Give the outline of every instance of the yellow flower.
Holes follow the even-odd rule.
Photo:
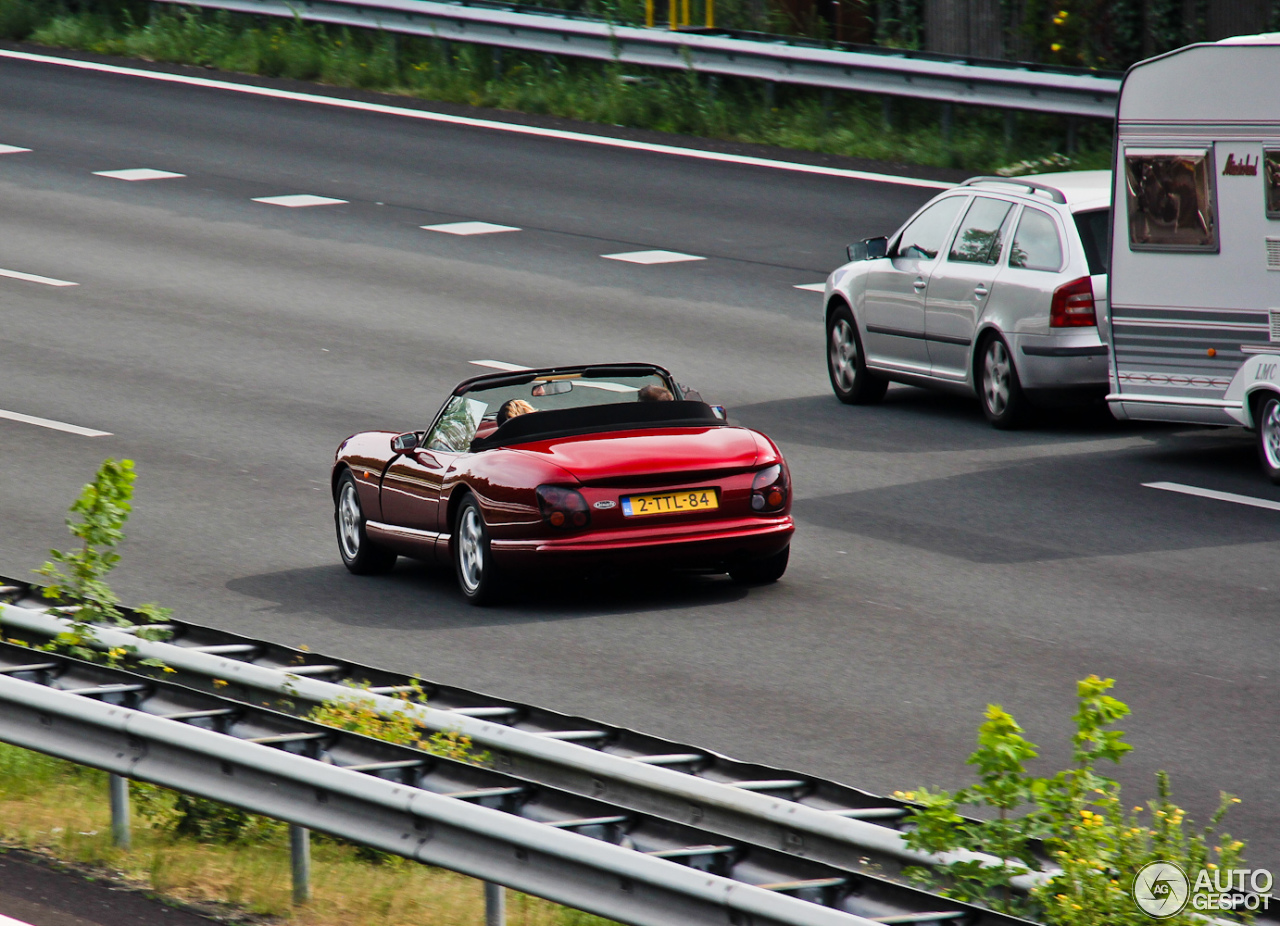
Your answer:
[[[1133,809],[1134,812],[1142,812],[1144,808],[1140,806],[1135,806]]]
[[[215,687],[220,688],[227,686],[228,682],[224,680],[220,679],[214,679],[213,684]]]
[[[172,674],[176,674],[177,670],[173,668],[168,666],[163,666],[163,672],[165,673]]]
[[[1062,51],[1062,45],[1058,43],[1053,43],[1051,46],[1051,51],[1055,53]]]

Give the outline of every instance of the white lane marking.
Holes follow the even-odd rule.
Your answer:
[[[508,372],[521,371],[529,369],[528,367],[495,360],[473,360],[468,362],[474,365]]]
[[[440,123],[492,130],[537,137],[577,142],[615,148],[808,174],[940,190],[953,188],[956,184],[861,171],[802,164],[771,159],[714,152],[565,131],[450,115],[378,104],[234,83],[194,76],[156,72],[86,61],[81,61],[9,50],[0,50],[0,57],[197,87],[224,90],[262,97],[310,103],[358,111],[398,116]]]
[[[147,168],[109,170],[92,172],[97,176],[128,181],[144,181],[161,179],[180,178],[185,177],[185,174]]]
[[[310,194],[290,194],[276,196],[253,198],[254,202],[293,208],[340,204],[344,204],[349,201]]]
[[[22,153],[30,152],[32,149],[4,144],[0,144],[0,155]]]
[[[112,436],[110,432],[97,430],[57,421],[0,409],[0,419],[5,419],[87,437],[101,437]]]
[[[797,284],[793,287],[799,290],[821,293],[825,293],[825,283],[811,283],[809,284]]]
[[[465,221],[461,222],[419,226],[424,230],[438,232],[452,235],[467,236],[520,231],[520,228],[479,221]]]
[[[1144,487],[1168,491],[1215,500],[1224,501],[1269,510],[1280,511],[1280,502],[1248,496],[1213,490],[1170,482],[1156,482],[1152,483],[1143,483]]]
[[[5,277],[28,282],[38,283],[51,286],[62,287],[77,286],[77,283],[18,271],[0,269],[0,277]]]
[[[662,250],[649,250],[643,251],[600,255],[606,259],[644,265],[649,265],[693,261],[701,261],[707,259],[703,257]]]
[[[0,914],[0,926],[29,926],[31,925],[22,921]]]

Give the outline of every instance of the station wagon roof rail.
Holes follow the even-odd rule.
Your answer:
[[[962,187],[973,186],[980,184],[997,184],[1007,186],[1021,187],[1034,194],[1038,192],[1048,194],[1052,201],[1059,204],[1066,204],[1067,200],[1062,191],[1054,187],[1034,181],[1020,178],[1008,178],[996,176],[981,176],[968,179],[959,185]]]

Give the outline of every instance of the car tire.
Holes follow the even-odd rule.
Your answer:
[[[979,395],[986,418],[995,428],[1003,430],[1015,429],[1023,425],[1027,417],[1029,405],[1020,383],[1012,355],[1004,339],[997,335],[991,335],[983,342],[979,358],[977,372]]]
[[[1259,458],[1264,471],[1272,483],[1280,485],[1280,395],[1268,393],[1257,401],[1255,420]]]
[[[774,583],[785,573],[789,559],[789,545],[778,552],[763,558],[736,565],[729,569],[729,575],[733,582],[740,585],[762,585]]]
[[[497,600],[500,580],[492,552],[489,534],[479,503],[473,495],[468,494],[459,507],[455,518],[452,545],[453,558],[458,585],[463,595],[469,603],[477,606],[491,603]]]
[[[366,530],[366,520],[363,514],[355,478],[349,470],[340,477],[335,498],[335,525],[341,558],[347,569],[355,575],[385,574],[393,568],[397,559],[397,554],[378,545],[368,538]]]
[[[830,313],[827,325],[827,363],[830,381],[834,392],[841,402],[848,404],[874,404],[884,398],[889,382],[868,372],[862,347],[855,322],[848,306],[841,306]]]

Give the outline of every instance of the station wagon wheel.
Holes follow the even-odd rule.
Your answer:
[[[830,313],[827,329],[827,356],[829,377],[836,396],[845,404],[871,404],[882,400],[888,386],[888,380],[871,375],[866,368],[864,355],[853,317],[847,306],[841,306]]]
[[[455,570],[459,587],[470,604],[480,605],[490,603],[496,599],[499,581],[491,549],[489,534],[478,502],[473,495],[468,495],[461,504],[456,517],[452,544]]]
[[[1255,418],[1257,433],[1260,462],[1269,479],[1276,484],[1280,484],[1280,396],[1270,394],[1263,397],[1258,403],[1258,413]]]
[[[335,524],[340,554],[344,564],[348,570],[357,575],[385,574],[394,567],[397,557],[395,553],[379,546],[368,538],[366,530],[366,520],[363,515],[355,480],[350,471],[345,471],[340,479],[335,497]]]
[[[1028,403],[1022,389],[1012,357],[1004,340],[998,335],[992,335],[984,343],[979,364],[979,391],[985,416],[992,425],[999,429],[1015,429],[1025,421]]]

